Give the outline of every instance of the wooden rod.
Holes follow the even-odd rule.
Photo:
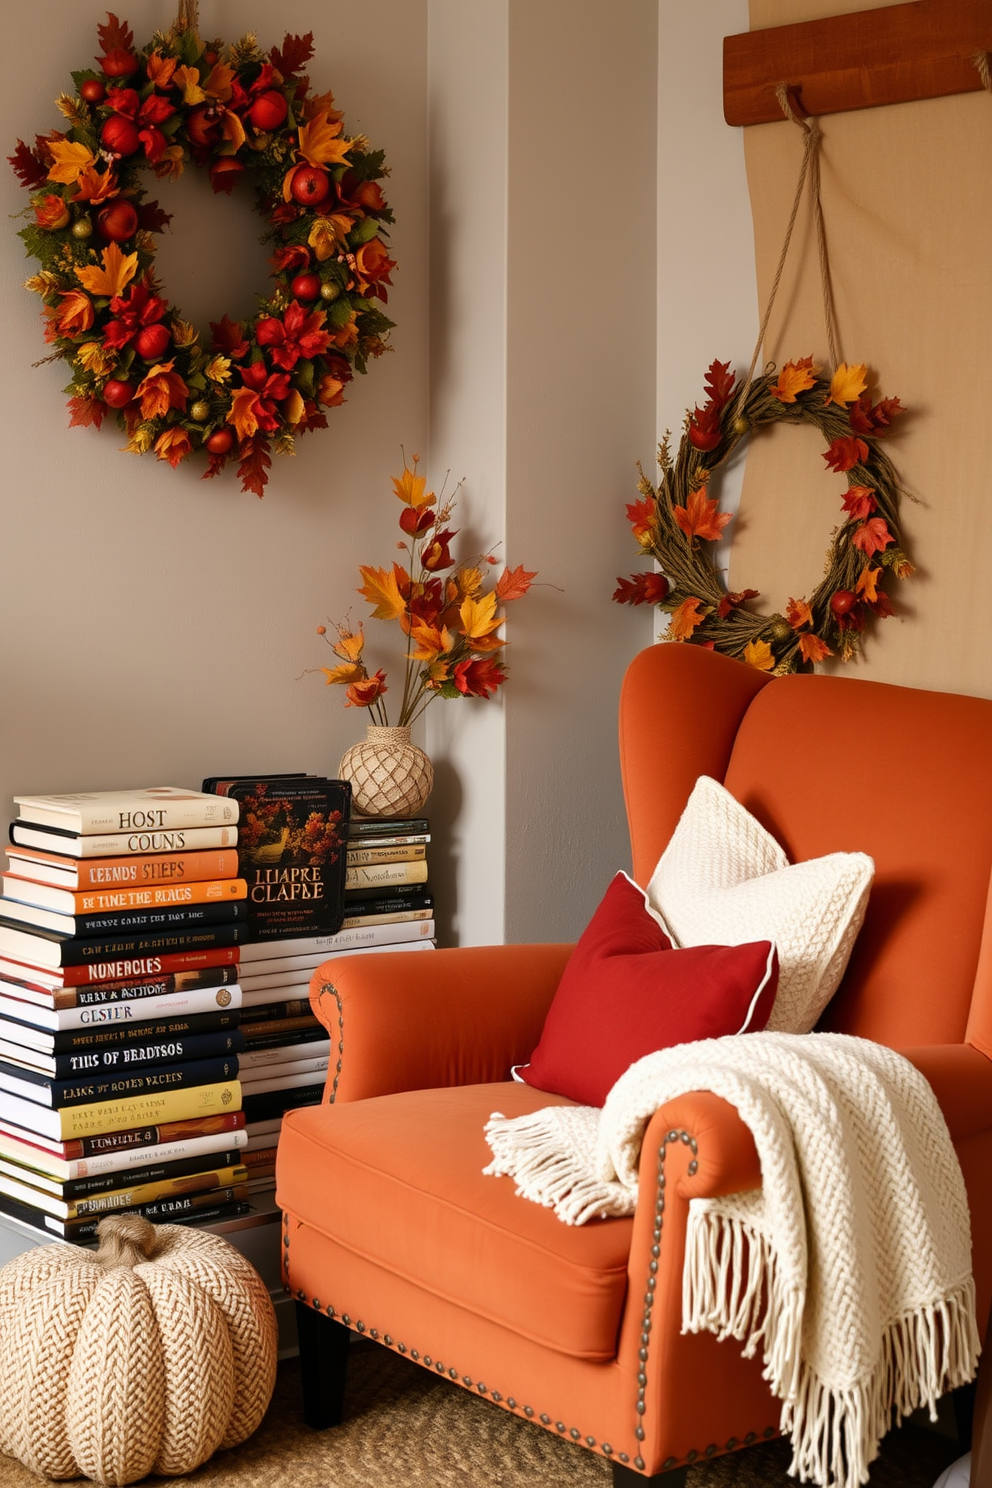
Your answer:
[[[786,83],[807,115],[813,116],[978,90],[982,85],[974,58],[980,52],[992,53],[992,5],[989,0],[911,0],[905,3],[724,37],[724,111],[727,124],[740,125],[779,121],[784,117],[774,93],[777,84]]]

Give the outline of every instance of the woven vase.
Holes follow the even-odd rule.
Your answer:
[[[365,739],[345,752],[339,768],[339,776],[351,782],[354,809],[364,815],[388,818],[410,817],[417,814],[423,807],[432,789],[434,777],[431,761],[421,749],[412,743],[410,727],[369,725]]]

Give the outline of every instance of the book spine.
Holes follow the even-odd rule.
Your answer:
[[[428,875],[428,867],[426,861],[407,863],[388,863],[365,866],[347,867],[345,877],[345,891],[353,891],[357,889],[374,890],[382,885],[426,883]]]
[[[242,1151],[235,1147],[158,1163],[149,1162],[139,1166],[131,1165],[112,1172],[99,1172],[66,1180],[61,1183],[62,1198],[68,1201],[80,1199],[153,1183],[162,1183],[181,1178],[241,1165],[244,1160]]]
[[[49,1035],[51,1053],[57,1056],[104,1049],[111,1047],[123,1049],[157,1040],[184,1039],[208,1035],[239,1034],[239,1041],[244,1039],[239,1029],[240,1009],[229,1011],[206,1012],[173,1018],[122,1024],[108,1028],[65,1030]],[[2,1024],[3,1034],[10,1042],[19,1036],[9,1019]]]
[[[353,852],[358,852],[369,849],[404,847],[430,843],[432,839],[430,832],[393,835],[381,835],[357,837],[349,837],[347,850],[349,858]],[[422,852],[416,856],[425,856]],[[389,823],[383,823],[384,828]]]
[[[282,1019],[277,1018],[248,1024],[243,1030],[246,1050],[261,1046],[267,1038],[274,1037],[277,1042],[286,1042],[298,1032],[316,1034],[317,1030],[322,1030],[323,1026],[314,1014]]]
[[[348,847],[346,861],[348,867],[360,866],[396,862],[411,862],[426,859],[426,846],[422,844],[401,845],[368,847]]]
[[[354,915],[387,914],[434,907],[434,897],[432,892],[412,886],[397,885],[392,891],[386,885],[373,893],[363,890],[345,896],[345,916],[349,917]]]
[[[236,902],[244,899],[247,892],[246,880],[236,878],[167,885],[159,887],[82,892],[56,886],[13,873],[3,874],[4,896],[26,904],[46,907],[69,916],[121,913],[139,910],[173,909],[202,904]]]
[[[55,1056],[54,1080],[69,1081],[95,1072],[122,1071],[128,1069],[219,1058],[240,1054],[245,1038],[239,1030],[188,1036],[173,1036],[134,1044],[107,1046],[94,1050]]]
[[[216,826],[85,835],[15,820],[11,825],[10,834],[13,843],[76,858],[100,858],[159,853],[182,854],[205,849],[234,848],[238,840],[237,826]]]
[[[244,1109],[247,1124],[282,1116],[287,1110],[320,1103],[323,1097],[324,1080],[309,1085],[288,1090],[279,1090],[262,1093],[244,1098]]]
[[[309,1046],[328,1042],[328,1031],[315,1019],[314,1026],[285,1033],[276,1032],[252,1039],[250,1046],[246,1046],[239,1056],[239,1065],[242,1072],[257,1065],[270,1062],[280,1062],[277,1056],[282,1052],[285,1059],[292,1058],[297,1053],[304,1054]]]
[[[359,930],[364,926],[403,926],[403,924],[413,924],[417,920],[434,920],[434,909],[401,909],[397,914],[385,915],[345,915],[341,930]]]
[[[307,997],[288,999],[273,999],[266,1003],[259,1003],[250,1008],[245,1008],[243,1002],[240,1011],[241,1025],[248,1039],[256,1025],[288,1019],[309,1018],[313,1016],[308,995]]]
[[[100,891],[130,887],[139,890],[157,886],[166,887],[221,880],[238,882],[238,854],[235,847],[222,850],[196,850],[189,852],[134,856],[130,858],[114,857],[75,864],[78,874],[78,891]]]
[[[27,1079],[18,1077],[27,1074],[16,1066],[0,1063],[0,1088],[57,1109],[112,1102],[197,1086],[209,1086],[238,1079],[238,1057],[232,1056],[192,1061],[182,1065],[171,1065],[130,1073],[118,1072],[65,1080],[51,1080],[45,1077]]]
[[[203,1137],[215,1137],[244,1129],[246,1122],[241,1110],[226,1110],[206,1115],[194,1115],[183,1119],[162,1121],[152,1125],[138,1125],[109,1132],[102,1132],[63,1141],[63,1158],[78,1161],[140,1148],[168,1146],[175,1142],[196,1140]]]
[[[51,1109],[29,1100],[0,1091],[0,1115],[27,1130],[53,1135],[59,1140],[121,1130],[145,1124],[159,1124],[164,1121],[178,1121],[199,1115],[218,1114],[227,1109],[240,1110],[242,1097],[240,1083],[236,1080],[206,1085],[200,1084]]]
[[[246,921],[245,903],[232,900],[227,902],[149,909],[120,911],[65,917],[73,926],[75,935],[89,938],[97,936],[119,936],[128,932],[183,931]]]
[[[58,1008],[92,1006],[117,1002],[136,1002],[173,993],[232,986],[238,982],[238,965],[211,966],[200,971],[186,972],[172,972],[152,978],[132,981],[108,981],[90,985],[78,985],[56,990],[53,1004]]]
[[[104,963],[131,957],[142,958],[235,946],[247,937],[247,925],[235,923],[187,930],[163,931],[152,930],[109,937],[90,938],[74,936],[64,938],[49,932],[32,932],[0,919],[0,942],[11,954],[43,969],[50,966],[65,968],[89,965],[94,962]]]
[[[138,1214],[154,1222],[169,1224],[189,1222],[203,1224],[227,1217],[234,1213],[247,1213],[249,1208],[246,1183],[226,1188],[210,1190],[204,1193],[154,1201],[116,1212]],[[101,1216],[96,1215],[74,1220],[61,1221],[45,1218],[47,1226],[68,1239],[81,1240],[95,1235]]]
[[[68,965],[62,968],[62,978],[64,986],[79,986],[118,981],[150,979],[161,973],[200,970],[222,966],[235,966],[240,959],[237,944],[198,950],[177,951],[160,954],[148,954]]]
[[[363,838],[369,836],[382,836],[384,823],[382,818],[363,818],[352,815],[348,829],[348,838]],[[421,817],[414,818],[389,820],[388,827],[391,835],[403,835],[407,833],[425,833],[429,831],[429,819]]]
[[[246,1183],[248,1175],[245,1165],[237,1164],[203,1171],[185,1178],[176,1177],[142,1183],[69,1201],[69,1219],[81,1218],[91,1214],[102,1214],[161,1200],[207,1193]]]

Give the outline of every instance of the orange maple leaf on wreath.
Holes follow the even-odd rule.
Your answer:
[[[124,255],[117,243],[112,242],[102,251],[102,266],[76,267],[76,276],[86,289],[98,296],[117,297],[136,275],[138,266],[138,253]]]
[[[811,625],[813,621],[812,611],[808,602],[803,599],[797,600],[790,597],[786,607],[786,618],[790,626],[794,629],[798,629],[805,625]]]
[[[686,506],[675,505],[672,509],[675,520],[690,542],[696,537],[714,541],[720,538],[724,528],[732,519],[732,513],[720,513],[716,499],[708,497],[705,484],[688,495]]]
[[[787,362],[781,371],[778,380],[771,390],[773,395],[782,403],[795,403],[797,394],[816,385],[816,371],[813,367],[812,357],[808,356],[796,362]]]
[[[799,649],[804,661],[813,663],[820,661],[833,654],[829,647],[819,636],[812,634],[807,634],[799,637]]]
[[[705,618],[705,613],[699,613],[703,602],[699,597],[691,596],[685,600],[672,612],[667,636],[673,640],[683,640],[688,639]]]
[[[833,402],[844,406],[857,399],[867,386],[867,367],[863,364],[848,364],[841,362],[837,367],[831,380],[829,392],[825,402],[825,406]]]
[[[742,659],[749,665],[760,671],[769,671],[775,666],[775,657],[768,642],[758,639],[748,643],[743,650]]]
[[[874,517],[869,519],[852,534],[851,543],[869,558],[895,541],[882,517]]]

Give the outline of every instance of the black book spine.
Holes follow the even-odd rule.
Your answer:
[[[430,830],[429,820],[425,818],[397,819],[393,820],[377,818],[357,819],[353,817],[349,824],[348,833],[349,839],[360,839],[364,837],[385,835],[396,836],[412,833],[424,833]]]
[[[374,896],[370,896],[367,890],[349,891],[345,896],[345,918],[361,915],[396,913],[403,911],[434,908],[434,894],[428,891],[418,892],[409,886],[397,885],[395,894],[387,887],[376,890]]]
[[[256,1023],[312,1015],[312,1010],[308,998],[300,998],[240,1008],[241,1025],[247,1034],[251,1026]]]
[[[150,909],[128,910],[75,916],[75,934],[80,937],[116,936],[132,932],[155,930],[171,931],[247,920],[246,901],[231,901]]]
[[[208,1224],[249,1211],[250,1204],[237,1196],[240,1189],[227,1188],[209,1191],[214,1203],[205,1205],[193,1202],[199,1195],[191,1195],[184,1199],[168,1200],[109,1211],[113,1214],[135,1214],[143,1216],[154,1222],[167,1224],[184,1223]],[[98,1225],[106,1215],[102,1213],[81,1219],[63,1221],[55,1220],[47,1224],[67,1239],[85,1240],[96,1235]]]
[[[328,1031],[322,1024],[315,1028],[299,1029],[282,1034],[274,1032],[252,1037],[244,1035],[243,1047],[245,1051],[265,1050],[272,1048],[293,1046],[314,1042],[326,1041],[329,1037]]]
[[[166,931],[151,930],[107,938],[99,937],[62,936],[55,933],[30,928],[8,920],[0,920],[6,926],[55,944],[58,948],[57,964],[62,966],[79,965],[135,957],[148,957],[178,952],[233,946],[244,942],[247,937],[247,923],[233,923],[197,929]]]
[[[239,1148],[178,1159],[169,1162],[65,1181],[61,1186],[61,1197],[68,1202],[95,1193],[111,1192],[144,1183],[163,1181],[176,1176],[191,1175],[243,1164],[243,1153]]]
[[[54,1080],[0,1061],[0,1088],[24,1096],[26,1091],[14,1081],[28,1082],[46,1093],[46,1099],[37,1103],[57,1109],[122,1099],[167,1089],[176,1089],[235,1080],[238,1074],[238,1056],[203,1059],[176,1066],[170,1065],[140,1072],[121,1072],[64,1080]]]
[[[114,1072],[119,1074],[131,1070],[238,1054],[244,1046],[244,1036],[240,1029],[228,1031],[188,1035],[168,1035],[137,1042],[129,1041],[121,1046],[107,1046],[82,1052],[55,1055],[55,1081],[71,1081]]]
[[[242,1107],[247,1124],[270,1119],[283,1115],[287,1110],[320,1103],[324,1093],[324,1081],[313,1085],[280,1091],[263,1092],[257,1095],[243,1096]]]
[[[85,1028],[61,1030],[50,1035],[51,1043],[49,1053],[60,1055],[106,1048],[125,1048],[153,1040],[221,1033],[233,1033],[240,1025],[240,1008],[228,1012],[218,1011],[166,1019],[116,1025],[109,1028]],[[12,1042],[19,1042],[16,1027],[12,1032],[10,1020],[4,1020],[1,1035]]]
[[[234,1130],[245,1126],[244,1117],[239,1112],[229,1118],[209,1118],[202,1124],[195,1119],[186,1123],[166,1123],[163,1127],[156,1125],[132,1128],[117,1132],[96,1134],[92,1136],[75,1139],[69,1145],[73,1158],[84,1158],[113,1152],[134,1150],[137,1155],[142,1147],[156,1146],[176,1139],[177,1126],[186,1128],[182,1135],[193,1137],[222,1130]]]

